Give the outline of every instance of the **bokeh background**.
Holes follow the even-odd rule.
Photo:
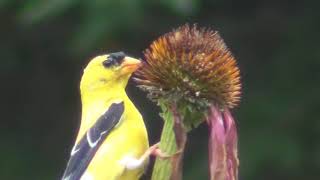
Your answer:
[[[320,121],[319,117],[320,99],[319,93],[320,89],[320,24],[319,1],[251,0],[242,1],[220,0],[205,1],[199,0],[113,0],[30,0],[26,1],[0,0],[0,7],[0,128],[0,180],[53,180],[61,178],[78,128],[81,111],[79,92],[79,82],[83,69],[90,58],[100,54],[122,50],[135,57],[142,57],[142,52],[157,37],[187,22],[194,23],[218,30],[237,59],[241,70],[243,86],[243,96],[240,106],[232,110],[239,127],[240,143],[240,180],[283,180],[320,179]],[[185,160],[184,180],[208,179],[207,166],[207,128],[203,125],[190,134]],[[135,87],[135,83],[129,82],[128,93],[145,118],[152,143],[156,142],[160,135],[162,123],[158,115],[159,109],[146,98],[145,94]]]

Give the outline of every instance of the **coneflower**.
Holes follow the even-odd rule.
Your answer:
[[[187,138],[186,133],[196,127],[201,123],[207,121],[210,130],[209,141],[209,160],[210,178],[213,180],[232,180],[237,179],[238,169],[237,146],[237,135],[235,123],[228,109],[235,107],[239,101],[241,88],[239,71],[235,59],[224,43],[218,32],[203,28],[199,28],[195,25],[193,26],[185,25],[162,36],[152,43],[150,47],[144,52],[145,65],[135,74],[137,75],[135,79],[138,83],[140,88],[148,92],[148,97],[152,100],[158,102],[163,111],[162,116],[165,122],[161,138],[160,148],[166,153],[173,154],[172,161],[157,159],[154,169],[152,178],[155,180],[176,179],[181,179],[182,159],[184,148]]]

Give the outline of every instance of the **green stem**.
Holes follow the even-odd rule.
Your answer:
[[[182,124],[181,118],[177,110],[175,105],[173,105],[169,108],[162,104],[161,106],[162,110],[162,117],[164,120],[164,126],[162,132],[160,143],[160,150],[170,156],[169,158],[165,159],[157,158],[154,167],[152,176],[152,180],[182,180],[182,162],[184,150],[187,138],[187,134]]]
[[[169,155],[173,154],[175,153],[177,149],[174,131],[173,130],[174,123],[173,118],[173,114],[166,108],[162,106],[161,106],[163,111],[162,116],[164,120],[164,124],[161,136],[160,145],[160,149],[165,153]],[[172,172],[170,171],[172,170],[171,159],[169,158],[165,159],[157,158],[154,166],[152,176],[152,180],[169,180]]]

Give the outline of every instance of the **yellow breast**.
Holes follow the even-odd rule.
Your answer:
[[[134,105],[126,95],[125,97],[106,100],[96,100],[92,105],[86,104],[83,108],[83,119],[77,140],[81,139],[87,130],[94,124],[96,119],[100,117],[108,108],[112,103],[117,102],[124,101],[124,112],[118,125],[112,130],[96,153],[89,165],[86,171],[86,176],[90,176],[94,177],[94,180],[138,180],[143,171],[143,167],[135,170],[125,170],[119,162],[124,156],[130,156],[139,159],[142,154],[146,151],[149,146],[147,132],[142,117]]]

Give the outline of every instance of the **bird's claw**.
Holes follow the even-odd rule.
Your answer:
[[[154,157],[159,157],[161,159],[168,159],[176,156],[180,154],[182,151],[181,149],[174,153],[175,154],[168,155],[170,154],[165,153],[161,150],[159,146],[160,144],[160,142],[157,143],[153,145],[149,148],[151,155],[156,156]]]

